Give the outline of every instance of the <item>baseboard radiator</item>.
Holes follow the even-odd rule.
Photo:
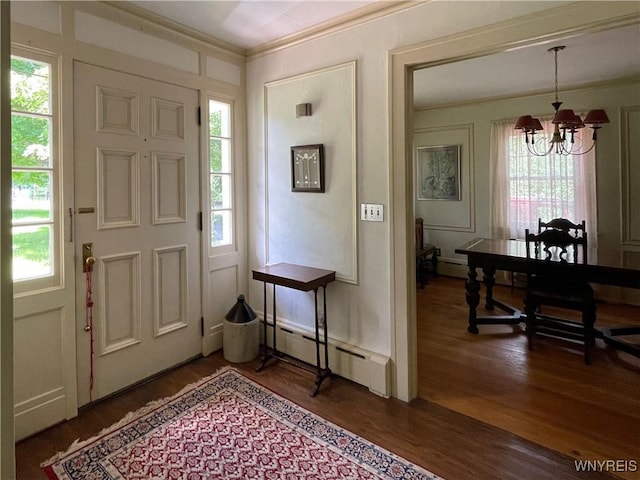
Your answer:
[[[467,279],[468,268],[466,260],[462,259],[442,257],[439,257],[438,262],[438,273],[446,276],[463,278]]]
[[[329,366],[333,373],[367,387],[371,392],[386,398],[390,397],[390,358],[329,337],[328,342]],[[277,322],[276,342],[278,350],[301,361],[312,365],[316,365],[315,334],[312,330],[290,321],[278,317]],[[273,329],[273,324],[269,316],[267,322],[267,344],[272,347]],[[321,359],[324,360],[324,346],[320,345],[320,351]],[[320,334],[322,339],[325,335],[322,328]],[[261,322],[260,326],[262,338],[263,330],[263,325]],[[264,318],[261,313],[257,312],[260,318]]]

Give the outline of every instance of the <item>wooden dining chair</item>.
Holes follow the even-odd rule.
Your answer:
[[[430,257],[432,268],[435,274],[437,274],[437,249],[435,245],[429,243],[425,244],[424,239],[424,222],[422,218],[416,218],[415,223],[415,234],[416,256],[416,282],[419,288],[423,288],[427,281],[428,262]]]
[[[596,308],[593,290],[585,278],[584,272],[587,264],[587,237],[583,223],[577,234],[563,228],[556,228],[552,226],[544,226],[539,234],[535,234],[525,231],[527,267],[527,283],[525,301],[525,308],[528,344],[529,349],[533,349],[533,340],[536,333],[550,335],[584,343],[584,359],[586,364],[590,364],[590,350],[594,340],[594,326],[596,318]],[[573,310],[581,312],[581,322],[541,314],[540,309],[543,305]]]
[[[538,223],[538,231],[539,235],[542,231],[549,229],[558,229],[566,232],[571,234],[575,237],[584,236],[586,229],[586,223],[584,220],[580,223],[576,224],[565,218],[555,218],[547,222],[543,222],[541,218],[539,218]]]

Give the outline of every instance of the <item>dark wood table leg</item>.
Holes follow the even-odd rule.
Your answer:
[[[483,282],[485,286],[486,290],[486,301],[485,308],[488,310],[494,310],[494,305],[493,288],[495,284],[495,268],[489,267],[485,267],[482,269],[483,273]]]
[[[255,371],[258,372],[263,369],[267,362],[269,358],[268,354],[267,335],[267,283],[263,281],[263,336],[262,349],[261,364],[257,367]]]
[[[480,284],[477,280],[477,274],[475,266],[469,264],[468,279],[465,284],[466,293],[465,294],[466,301],[469,307],[468,330],[469,333],[477,334],[479,330],[478,330],[476,322],[477,314],[476,309],[480,301]]]
[[[523,317],[520,310],[510,305],[504,303],[494,298],[493,291],[495,283],[495,273],[496,269],[493,267],[483,267],[483,280],[486,290],[486,302],[485,309],[492,310],[497,307],[508,314],[504,315],[477,316],[476,309],[480,301],[480,284],[477,280],[477,274],[474,266],[469,266],[469,279],[466,284],[466,296],[467,302],[470,308],[468,332],[475,334],[478,333],[478,325],[502,324],[517,325],[523,321]]]
[[[263,354],[261,360],[261,364],[254,370],[257,372],[261,371],[266,365],[269,359],[274,358],[279,358],[282,356],[277,349],[277,344],[276,337],[277,333],[276,322],[276,283],[273,284],[273,294],[272,317],[273,332],[272,333],[272,347],[270,352],[267,343],[267,321],[266,317],[267,307],[267,300],[266,288],[267,282],[264,282],[264,287],[263,291],[264,297],[264,309],[265,315],[263,331],[264,344],[263,347]]]
[[[315,332],[316,354],[316,359],[317,373],[314,387],[310,394],[313,398],[317,394],[323,381],[327,378],[331,377],[332,373],[329,367],[328,344],[328,330],[326,302],[326,286],[323,286],[323,307],[324,329],[324,341],[321,341],[319,331],[319,324],[317,295],[318,291],[314,289],[315,309]],[[320,356],[320,345],[324,344],[324,367],[322,366]]]
[[[272,349],[274,353],[277,351],[276,338],[276,286],[274,282],[273,287],[273,294],[272,317],[273,328],[272,335]]]

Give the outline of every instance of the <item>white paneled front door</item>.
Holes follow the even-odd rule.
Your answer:
[[[201,353],[200,319],[201,315],[200,230],[198,213],[200,209],[199,150],[197,117],[198,93],[193,90],[107,69],[76,62],[74,68],[75,213],[78,399],[82,406]],[[83,250],[87,254],[86,244],[91,244],[91,254],[95,259],[90,281],[82,269]],[[87,309],[89,288],[93,305]]]

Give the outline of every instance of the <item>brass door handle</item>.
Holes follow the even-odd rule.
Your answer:
[[[93,266],[96,261],[95,257],[92,254],[92,243],[84,243],[82,246],[82,261],[83,261],[82,265],[83,273],[86,273],[92,271]]]

